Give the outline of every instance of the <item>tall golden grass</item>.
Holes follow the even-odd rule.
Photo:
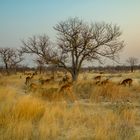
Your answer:
[[[23,83],[25,79],[18,79],[18,76],[11,76],[0,80],[0,83],[4,83],[0,87],[0,140],[55,140],[53,139],[62,140],[83,140],[87,139],[92,140],[139,140],[140,134],[136,129],[136,124],[138,120],[138,110],[132,104],[128,104],[126,100],[131,99],[131,96],[129,88],[119,86],[113,83],[103,86],[97,86],[91,81],[80,81],[74,85],[73,89],[73,93],[79,100],[75,102],[67,102],[69,97],[62,94],[57,93],[58,89],[55,89],[59,87],[54,86],[39,88],[38,90],[25,92],[26,88],[25,88]],[[89,100],[88,102],[84,102],[84,99]],[[15,78],[15,85],[13,82]],[[106,102],[106,105],[102,104]]]
[[[113,83],[109,83],[107,84],[102,86],[98,86],[95,88],[94,88],[93,92],[92,92],[90,97],[92,101],[112,101],[110,102],[119,101],[125,101],[129,99],[130,99],[131,95],[130,92],[127,87],[121,86]]]

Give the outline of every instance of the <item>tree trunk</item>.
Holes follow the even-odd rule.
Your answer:
[[[5,65],[6,73],[9,74],[8,65],[6,62]]]
[[[134,67],[132,65],[131,67],[131,72],[135,71],[134,70]]]
[[[42,68],[43,67],[39,66],[39,71],[40,75],[42,72]]]
[[[71,74],[72,76],[72,81],[77,81],[79,73],[77,72]]]

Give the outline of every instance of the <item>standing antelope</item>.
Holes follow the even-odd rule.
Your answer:
[[[26,79],[25,84],[28,85],[29,85],[31,81],[35,74],[33,72],[32,76],[30,76],[26,77]]]
[[[129,85],[129,88],[132,84],[133,80],[130,78],[126,78],[128,79],[124,79],[120,84],[121,85],[125,85],[123,86]]]

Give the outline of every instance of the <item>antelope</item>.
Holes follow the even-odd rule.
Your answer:
[[[64,83],[68,83],[68,82],[70,79],[66,74],[59,83],[60,84]]]
[[[41,83],[43,85],[48,83],[52,80],[50,79],[45,79],[47,80],[42,80]]]
[[[70,77],[66,76],[62,78],[62,80],[64,83],[68,81],[70,79],[68,78]]]
[[[100,82],[102,83],[99,84],[103,85],[106,85],[109,81],[109,79],[106,79]]]
[[[54,79],[54,75],[49,78],[53,81],[54,81],[55,77]]]
[[[99,75],[95,77],[94,76],[95,83],[96,85],[100,84],[101,80],[101,76]]]
[[[95,77],[94,76],[94,80],[99,81],[101,80],[101,76],[100,75]]]
[[[38,89],[39,86],[37,84],[33,83],[31,83],[29,87],[29,89],[34,91],[34,90]]]
[[[59,92],[70,91],[71,93],[72,85],[71,83],[68,83],[62,86],[61,87],[59,91]]]
[[[33,74],[29,72],[24,72],[24,75],[31,76]]]
[[[26,77],[26,79],[25,84],[28,85],[29,85],[31,81],[34,76],[34,72],[32,75],[33,76],[30,76]]]
[[[52,76],[48,79],[44,79],[46,80],[40,79],[38,80],[40,81],[42,85],[46,84],[54,80],[54,76]]]
[[[123,86],[129,85],[129,88],[132,84],[133,80],[130,78],[126,78],[128,79],[124,79],[120,84],[121,85],[125,85]]]
[[[101,70],[100,74],[104,74],[103,70],[102,72]]]
[[[72,92],[72,83],[66,83],[68,84],[64,84],[63,87],[62,85],[59,91],[59,93],[63,93],[67,92],[68,96],[74,101],[76,100],[76,98]]]
[[[100,81],[96,81],[95,84],[98,85],[100,84]]]

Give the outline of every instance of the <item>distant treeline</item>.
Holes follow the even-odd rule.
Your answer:
[[[97,67],[93,67],[83,68],[86,70],[93,71],[93,70],[97,72],[97,71],[102,72],[102,71],[105,72],[127,72],[131,71],[131,67],[129,66],[109,66],[101,67],[103,66],[99,66]],[[140,70],[140,65],[136,65],[135,67],[134,65],[134,70]]]
[[[103,67],[101,66],[97,66],[95,67],[87,67],[81,68],[81,72],[86,72],[84,71],[93,72],[113,72],[111,73],[120,72],[127,72],[131,71],[131,70],[130,66],[107,66]],[[39,67],[31,67],[26,66],[22,67],[18,67],[15,69],[11,69],[11,71],[10,69],[11,73],[22,72],[24,73],[26,71],[37,71],[39,73],[43,73],[49,71],[64,71],[62,72],[66,71],[62,68],[56,67],[51,67],[47,66],[49,67],[45,66],[43,68],[42,66],[41,71]],[[0,72],[3,73],[5,73],[5,68],[1,66],[0,68]],[[134,65],[134,70],[140,70],[140,65],[136,65],[135,67]]]

